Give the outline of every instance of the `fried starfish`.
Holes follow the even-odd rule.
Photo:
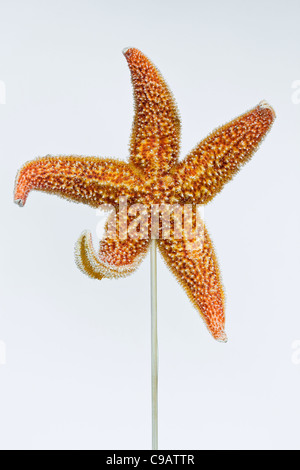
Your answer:
[[[94,251],[90,232],[84,232],[79,239],[75,252],[77,265],[86,274],[95,279],[123,277],[133,273],[147,253],[151,238],[156,238],[159,250],[166,263],[186,292],[192,303],[199,312],[212,336],[219,341],[225,342],[225,299],[218,264],[212,242],[202,221],[200,225],[201,230],[195,230],[198,218],[197,205],[207,204],[253,155],[270,128],[275,118],[273,108],[263,100],[254,108],[228,123],[218,128],[196,146],[182,161],[178,161],[180,146],[180,119],[175,101],[161,74],[145,55],[135,48],[129,48],[123,51],[130,70],[134,93],[135,111],[130,146],[130,155],[128,163],[115,159],[75,156],[42,157],[26,163],[18,173],[15,186],[15,202],[23,207],[31,190],[37,190],[58,195],[71,201],[84,203],[96,208],[104,204],[112,210],[106,225],[106,231],[98,253]],[[156,228],[153,219],[153,208],[157,209],[163,205],[184,209],[189,206],[192,216],[179,237],[175,224],[182,219],[182,213],[171,212],[168,236],[163,236],[161,218],[156,219]],[[120,204],[120,200],[126,201],[126,209]]]

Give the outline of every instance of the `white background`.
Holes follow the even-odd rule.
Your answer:
[[[69,154],[127,157],[133,110],[132,93],[129,71],[121,50],[131,45],[140,49],[159,67],[175,95],[182,117],[182,157],[215,127],[246,111],[264,98],[274,107],[278,119],[254,158],[205,210],[205,220],[217,250],[227,297],[226,326],[229,343],[221,344],[212,339],[199,315],[160,258],[158,266],[159,350],[159,447],[163,449],[299,449],[300,385],[300,351],[295,348],[300,337],[299,285],[299,192],[300,109],[291,84],[299,79],[300,1],[198,1],[194,0],[26,1],[0,0],[0,79],[6,84],[6,104],[0,104],[1,208],[1,291],[0,340],[6,344],[6,365],[0,365],[0,449],[147,449],[151,447],[150,322],[149,256],[134,275],[122,280],[93,281],[78,271],[73,258],[74,243],[84,229],[92,229],[95,244],[99,217],[94,209],[37,192],[32,193],[22,211],[13,202],[14,178],[21,164],[38,156]]]

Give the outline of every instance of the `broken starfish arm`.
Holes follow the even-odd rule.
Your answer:
[[[100,243],[99,251],[97,254],[93,247],[91,232],[87,231],[83,232],[78,241],[75,247],[75,260],[80,270],[90,277],[97,279],[126,277],[136,270],[146,255],[149,248],[149,238],[137,238],[128,236],[125,240],[120,234],[120,225],[119,227],[120,218],[117,211],[110,215],[106,224],[104,236]],[[127,214],[126,226],[130,225],[132,219]]]

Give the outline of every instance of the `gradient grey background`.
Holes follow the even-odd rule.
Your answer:
[[[175,1],[168,0],[90,1],[1,1],[0,6],[0,79],[6,83],[6,105],[0,105],[1,205],[1,290],[0,340],[6,343],[7,363],[0,366],[0,449],[146,449],[151,447],[150,370],[150,311],[149,256],[136,273],[123,280],[92,281],[76,268],[73,255],[75,241],[84,229],[91,229],[97,244],[96,228],[100,219],[95,210],[40,193],[32,193],[22,211],[13,204],[14,178],[19,167],[26,161],[42,155],[73,154],[126,157],[133,114],[133,102],[129,71],[121,50],[132,45],[147,54],[161,70],[175,95],[182,117],[182,157],[211,130],[266,99],[277,112],[276,122],[254,158],[205,209],[205,220],[217,250],[227,297],[226,326],[229,343],[221,344],[212,339],[200,317],[160,258],[158,262],[159,356],[159,447],[165,449],[299,449],[300,381],[300,336],[299,285],[299,196],[300,104],[292,102],[293,82],[300,79],[300,1]]]

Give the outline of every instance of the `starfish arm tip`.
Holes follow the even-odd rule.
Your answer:
[[[126,57],[126,54],[133,48],[131,47],[127,47],[123,49],[122,52],[125,57]]]
[[[14,202],[20,207],[24,207],[25,203],[25,201],[21,199],[15,199]]]
[[[18,205],[20,207],[24,207],[25,203],[26,203],[27,195],[26,190],[24,190],[24,185],[20,184],[20,180],[21,170],[23,169],[20,169],[17,174],[15,180],[14,191],[13,195],[14,199],[14,203]]]
[[[228,339],[226,333],[223,331],[216,337],[215,338],[218,342],[227,343],[228,341]]]
[[[267,109],[270,110],[274,120],[276,118],[276,114],[273,108],[266,100],[263,100],[258,104],[259,108],[263,109]]]

